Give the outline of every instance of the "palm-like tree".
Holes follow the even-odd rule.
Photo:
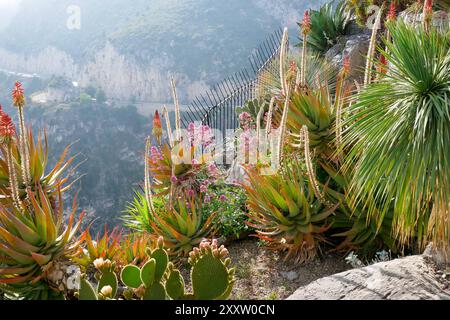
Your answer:
[[[367,86],[358,96],[357,101],[350,110],[352,114],[346,121],[347,128],[344,134],[344,144],[350,151],[346,157],[346,164],[355,169],[351,185],[352,197],[355,204],[365,203],[370,199],[367,209],[370,214],[377,218],[380,225],[392,204],[394,208],[394,233],[403,242],[408,242],[415,236],[423,244],[430,238],[441,245],[449,246],[450,220],[450,55],[447,35],[434,30],[427,31],[420,27],[412,27],[400,22],[388,25],[393,41],[386,43],[386,50],[379,49],[389,62],[389,72],[385,75],[380,75],[381,80]]]

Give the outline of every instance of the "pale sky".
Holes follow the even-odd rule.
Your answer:
[[[13,7],[17,6],[17,4],[21,1],[17,0],[0,0],[0,7],[2,8],[9,7]]]

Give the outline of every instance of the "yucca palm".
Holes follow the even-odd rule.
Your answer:
[[[390,70],[380,81],[370,84],[357,97],[357,101],[351,109],[351,115],[346,121],[347,128],[344,134],[344,143],[350,150],[346,158],[347,168],[354,168],[354,177],[351,182],[350,192],[355,205],[366,203],[367,199],[374,199],[373,203],[366,205],[369,215],[376,217],[380,225],[392,206],[394,210],[393,222],[395,232],[399,234],[401,242],[406,243],[416,235],[422,240],[432,238],[442,245],[448,245],[450,228],[450,106],[450,55],[447,34],[441,34],[435,30],[425,31],[422,27],[412,28],[400,22],[396,24],[387,24],[393,40],[386,43],[387,50],[379,49],[389,62]]]

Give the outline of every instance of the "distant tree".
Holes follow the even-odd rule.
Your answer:
[[[105,93],[102,89],[98,89],[96,93],[95,97],[98,103],[102,104],[106,102],[107,98]]]
[[[86,91],[84,92],[92,97],[95,97],[97,92],[97,89],[92,86],[87,86],[89,87],[86,87],[84,91]]]
[[[90,104],[92,100],[92,96],[88,95],[90,94],[85,93],[81,93],[80,96],[80,104],[83,105]]]

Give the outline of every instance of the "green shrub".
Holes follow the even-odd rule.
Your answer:
[[[214,212],[218,213],[214,221],[217,236],[232,237],[240,238],[244,234],[252,231],[252,228],[245,223],[248,221],[246,203],[247,198],[244,191],[241,187],[223,184],[214,186],[212,192],[213,196],[208,204],[205,205],[204,210],[204,214],[207,216]]]

